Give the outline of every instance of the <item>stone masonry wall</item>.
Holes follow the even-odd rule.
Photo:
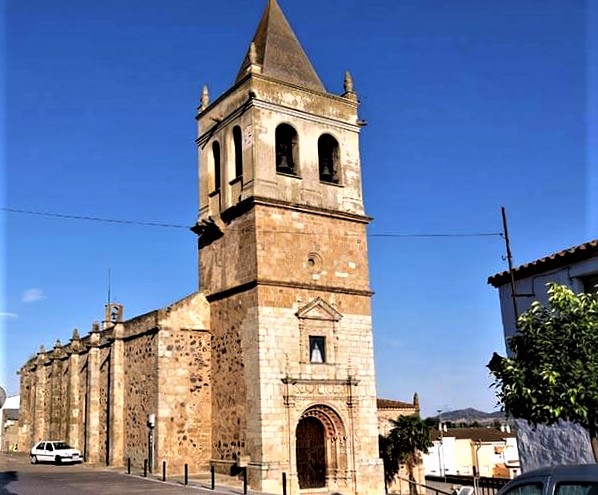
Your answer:
[[[56,437],[61,440],[67,440],[69,420],[68,408],[69,398],[69,382],[68,378],[69,368],[69,363],[66,356],[61,359],[61,367],[58,371],[60,374],[58,378],[59,380],[59,391],[60,401],[58,415],[59,415],[58,430],[57,428],[58,433]]]
[[[250,211],[245,215],[232,221],[226,228],[224,236],[211,244],[201,248],[199,260],[200,284],[201,289],[209,299],[214,294],[255,280],[257,267],[255,249],[254,214]]]
[[[33,435],[33,418],[35,391],[34,373],[30,361],[20,370],[20,405],[18,443],[21,449],[27,449],[34,444]]]
[[[208,466],[211,455],[211,416],[209,308],[203,294],[196,293],[167,307],[124,322],[105,322],[102,330],[99,324],[94,324],[90,333],[81,339],[76,331],[70,343],[64,347],[58,342],[50,352],[42,350],[21,368],[21,395],[29,398],[22,401],[20,434],[25,450],[41,439],[65,439],[82,450],[88,462],[121,465],[129,458],[138,469],[148,457],[148,416],[156,413],[155,460],[167,460],[172,468],[181,468],[186,462],[194,469]]]
[[[158,348],[158,403],[156,431],[157,435],[157,462],[166,461],[169,472],[182,473],[186,462],[192,472],[208,469],[211,456],[211,428],[212,418],[211,401],[212,395],[211,372],[211,336],[209,331],[210,319],[208,303],[202,293],[196,293],[160,311],[160,328]]]
[[[159,358],[160,366],[159,389],[160,400],[158,430],[158,462],[166,461],[170,472],[182,473],[186,462],[191,472],[195,472],[208,470],[211,457],[211,378],[210,368],[211,338],[209,332],[202,330],[191,330],[179,329],[174,331],[165,329],[160,332],[160,345]]]
[[[329,406],[340,415],[347,435],[348,472],[340,473],[332,489],[376,493],[383,489],[382,466],[378,456],[378,432],[373,354],[373,340],[369,310],[369,297],[327,293],[323,291],[293,290],[270,287],[260,288],[260,339],[259,364],[261,375],[259,391],[253,391],[261,396],[261,438],[264,443],[262,462],[269,464],[271,472],[262,489],[275,489],[283,469],[290,469],[291,482],[295,482],[295,428],[304,410],[317,404]],[[335,324],[333,342],[327,342],[327,355],[334,356],[334,361],[316,365],[309,363],[309,348],[300,339],[300,326],[296,314],[301,307],[318,297],[334,305],[343,318]],[[287,390],[281,378],[288,376],[300,385]],[[284,397],[289,392],[293,397],[287,411],[284,404]],[[349,387],[341,384],[347,382],[350,376],[353,384]],[[329,351],[335,346],[334,353]]]
[[[367,254],[366,223],[332,217],[328,215],[296,211],[290,209],[268,206],[256,207],[258,279],[307,285],[311,287],[327,289],[333,287],[344,292],[369,291],[369,275]]]
[[[214,418],[212,430],[212,455],[215,460],[237,461],[239,454],[244,455],[251,448],[246,445],[247,421],[251,415],[250,410],[256,405],[247,403],[247,387],[257,383],[248,383],[255,379],[256,375],[247,371],[247,367],[255,367],[255,363],[248,362],[248,356],[242,351],[256,341],[251,334],[254,311],[256,304],[256,294],[253,290],[211,303],[212,359],[212,417]]]
[[[63,406],[62,385],[63,362],[57,359],[53,359],[49,366],[49,381],[50,385],[49,390],[50,408],[49,413],[50,417],[49,438],[52,439],[59,440],[63,438],[61,436],[63,420],[62,415]]]
[[[50,362],[45,362],[40,369],[40,373],[43,377],[43,381],[38,388],[38,399],[36,402],[41,406],[37,408],[36,426],[37,424],[36,432],[37,440],[46,439],[50,437],[51,423],[51,411],[52,395],[51,397],[52,380]]]
[[[110,347],[106,346],[100,349],[100,365],[99,382],[99,428],[97,441],[99,446],[99,458],[100,462],[106,462],[109,444],[108,427],[110,419],[108,410],[109,402],[109,385],[110,357]]]
[[[80,400],[80,412],[77,419],[78,423],[79,439],[79,448],[84,455],[86,444],[85,440],[86,438],[87,408],[88,396],[87,392],[88,374],[88,370],[87,355],[85,354],[81,356],[78,372],[79,373],[78,388],[78,392]]]
[[[148,456],[148,429],[146,424],[149,414],[156,414],[157,410],[157,329],[130,339],[125,339],[124,346],[124,387],[126,399],[124,409],[124,458],[131,458],[132,465],[138,468],[143,466],[144,461]]]

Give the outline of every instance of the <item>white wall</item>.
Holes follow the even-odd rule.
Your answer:
[[[524,421],[517,421],[517,436],[522,472],[550,465],[585,463],[593,463],[594,461],[587,433],[577,425],[563,423],[559,426],[550,427],[540,426],[535,430]],[[583,286],[582,277],[598,272],[598,256],[584,261],[572,264],[566,267],[516,281],[516,294],[531,294],[531,297],[517,297],[517,308],[519,314],[527,310],[534,300],[539,300],[543,305],[547,303],[546,283],[555,282],[569,286],[576,292],[583,292]],[[499,287],[499,294],[505,339],[516,332],[515,320],[510,283]],[[506,350],[510,356],[510,350]]]
[[[0,408],[0,449],[3,445],[4,427],[5,420],[4,419],[4,412],[3,414],[4,409],[19,409],[20,401],[20,396],[18,395],[16,396],[8,397],[5,402],[2,408]]]

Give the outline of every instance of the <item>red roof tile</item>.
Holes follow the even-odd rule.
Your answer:
[[[449,428],[447,431],[443,432],[443,437],[462,439],[470,439],[474,441],[489,442],[497,442],[515,436],[515,432],[504,432],[497,428],[491,427],[470,427],[468,428]],[[430,432],[431,439],[436,441],[439,437],[439,431],[434,427]]]
[[[514,268],[513,273],[516,280],[524,278],[568,265],[572,263],[584,260],[598,255],[598,238],[579,245],[550,255]],[[509,272],[505,271],[489,277],[487,282],[497,288],[508,283],[510,279]]]
[[[417,407],[413,403],[409,403],[393,400],[387,399],[383,399],[377,398],[377,409],[412,409]]]

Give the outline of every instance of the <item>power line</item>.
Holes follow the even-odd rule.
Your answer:
[[[59,218],[80,220],[102,222],[123,224],[147,226],[153,227],[172,228],[188,229],[188,226],[174,224],[150,222],[146,222],[129,220],[104,218],[100,217],[68,214],[61,214],[48,212],[1,207],[1,210],[13,213],[27,214],[41,216]]]
[[[108,218],[84,215],[65,214],[61,214],[43,211],[28,210],[4,207],[0,207],[1,210],[12,213],[24,214],[56,218],[122,224],[166,228],[175,228],[188,230],[190,226],[169,223],[147,222],[140,221]],[[478,237],[501,237],[504,235],[499,232],[482,232],[460,233],[411,233],[389,232],[383,232],[381,233],[369,233],[368,237],[393,238],[455,238]],[[321,236],[326,234],[323,232],[309,232],[277,230],[262,230],[259,232],[271,234],[316,235]],[[359,233],[351,234],[345,233],[346,236],[361,236]],[[340,235],[337,233],[328,233],[334,235]]]
[[[373,233],[368,236],[375,237],[406,237],[404,238],[415,237],[423,238],[432,237],[493,237],[495,236],[502,237],[502,234],[498,232],[480,232],[476,233],[414,233],[410,234],[396,233]]]

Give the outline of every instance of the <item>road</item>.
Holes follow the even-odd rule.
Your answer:
[[[85,465],[64,465],[42,464],[30,465],[28,456],[0,454],[0,495],[133,495],[137,494],[154,495],[233,495],[243,494],[242,490],[228,488],[218,489],[214,491],[198,486],[192,486],[193,482],[188,486],[181,485],[180,481],[164,482],[153,479],[146,479],[139,476],[127,475],[120,471],[111,471],[104,469],[93,468]],[[249,493],[255,495],[255,491]]]

